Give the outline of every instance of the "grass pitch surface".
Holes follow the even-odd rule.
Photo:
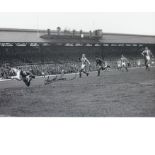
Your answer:
[[[117,117],[128,116],[134,117],[149,116],[155,116],[155,68],[153,67],[151,71],[147,71],[143,68],[139,68],[129,69],[129,72],[112,71],[106,72],[102,72],[100,77],[97,77],[97,72],[92,72],[87,78],[84,74],[82,78],[77,77],[75,80],[58,81],[44,86],[44,78],[38,78],[32,81],[32,84],[29,88],[25,86],[23,82],[18,81],[14,80],[0,82],[0,116],[26,116],[47,117],[51,116],[58,117],[70,117],[74,116],[85,117],[91,116],[92,117],[96,116],[101,117],[108,116],[112,117],[117,116]],[[75,75],[67,75],[66,78],[69,79]]]

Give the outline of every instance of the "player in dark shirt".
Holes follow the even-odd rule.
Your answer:
[[[98,68],[97,67],[98,75],[99,76],[100,76],[100,72],[101,70],[105,70],[104,65],[105,65],[104,61],[100,58],[96,58],[96,65]]]
[[[100,76],[101,69],[102,70],[107,70],[111,67],[108,65],[107,64],[104,60],[100,58],[96,58],[96,63],[98,74],[96,75]]]

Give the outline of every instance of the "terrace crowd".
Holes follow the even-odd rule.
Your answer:
[[[58,63],[53,63],[47,64],[49,63],[41,64],[35,64],[31,65],[27,64],[23,65],[13,66],[11,67],[16,67],[26,71],[30,71],[30,69],[32,73],[37,76],[49,75],[53,75],[60,74],[63,69],[64,71],[64,73],[74,73],[78,72],[81,64],[81,62],[65,62],[60,64]],[[2,64],[0,68],[0,78],[9,78],[10,74],[9,72],[9,68],[10,64]],[[139,67],[144,65],[144,63],[143,59],[129,59],[131,66],[131,67],[135,67],[139,66]],[[111,68],[112,69],[117,69],[117,59],[109,59],[105,61]],[[97,70],[96,66],[96,62],[92,60],[90,60],[91,64],[90,70],[93,71]]]

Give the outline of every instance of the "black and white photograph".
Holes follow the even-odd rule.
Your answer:
[[[56,12],[14,13],[5,12],[0,14],[0,117],[155,117],[155,25],[155,13],[139,12]]]
[[[1,146],[0,154],[5,155],[96,155],[154,155],[155,123],[155,32],[155,0],[66,0],[6,0],[0,2],[1,7],[0,12],[0,148]]]

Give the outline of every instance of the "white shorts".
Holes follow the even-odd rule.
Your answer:
[[[82,64],[81,67],[81,69],[85,69],[86,65],[84,64]]]
[[[126,67],[126,63],[124,62],[122,62],[122,67]]]
[[[146,60],[149,61],[150,61],[150,56],[146,56]]]

